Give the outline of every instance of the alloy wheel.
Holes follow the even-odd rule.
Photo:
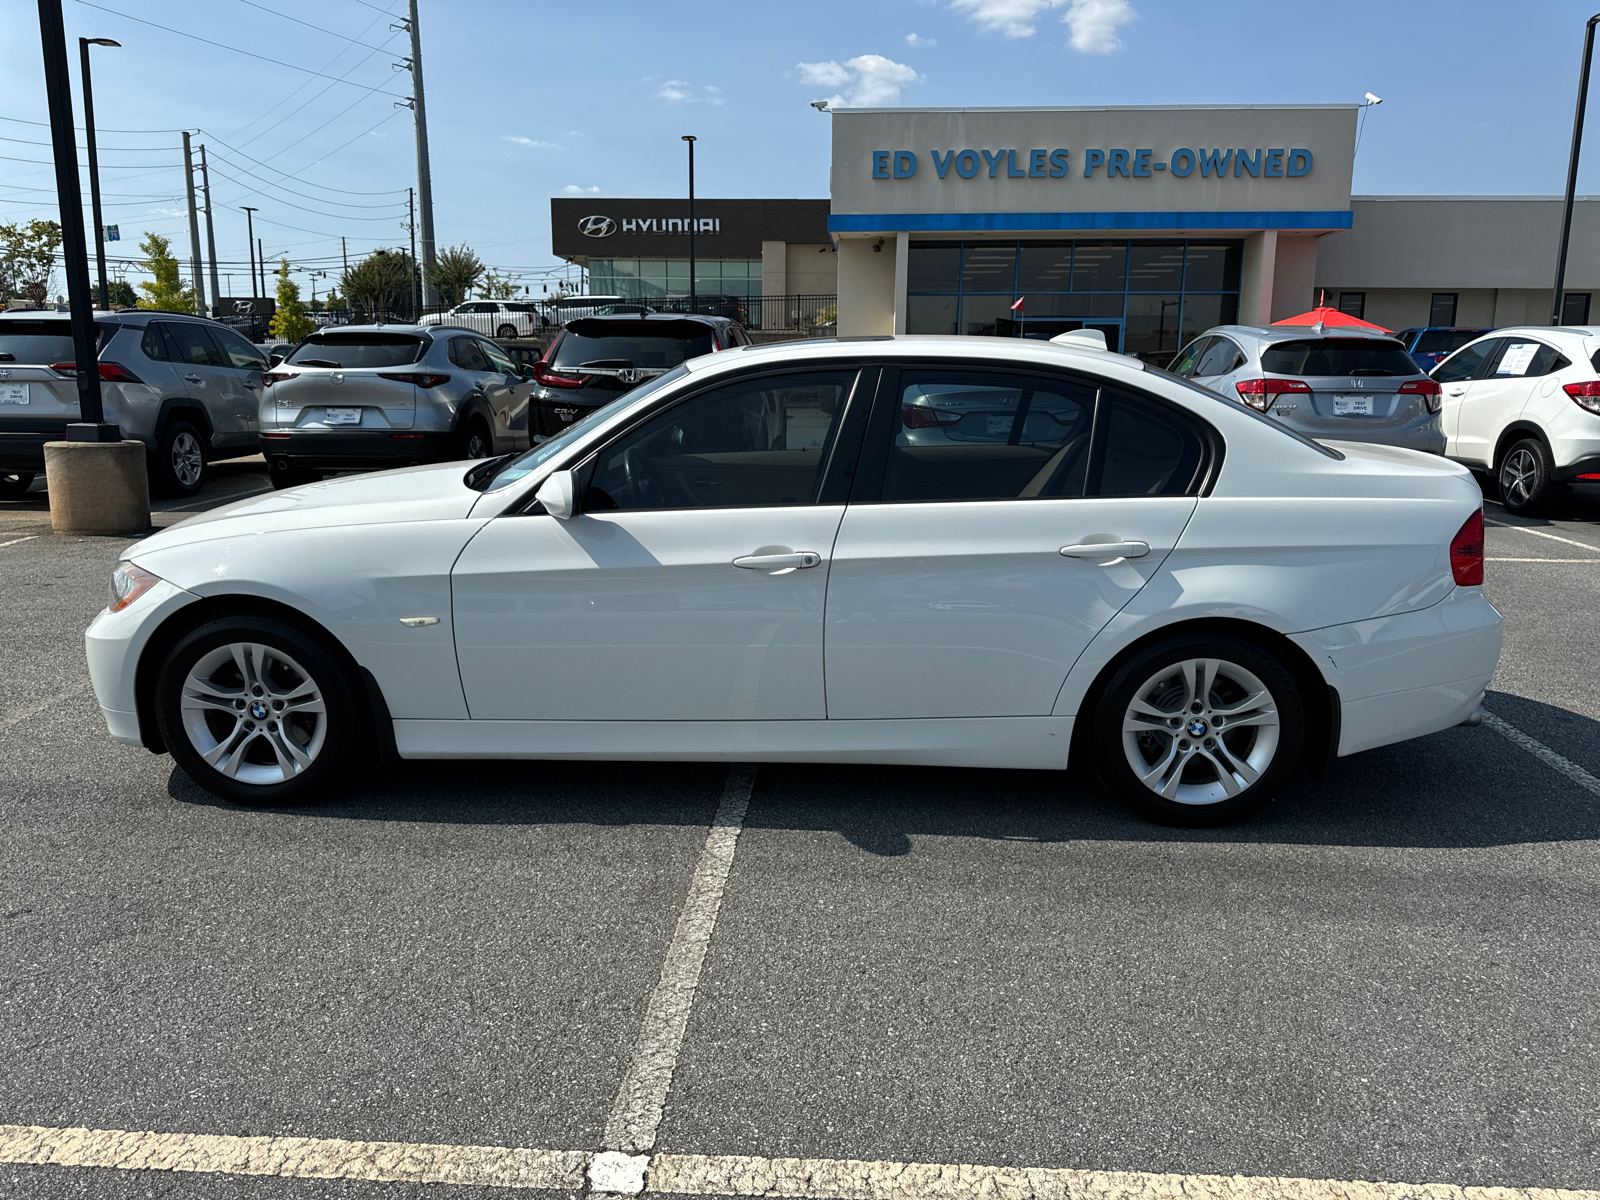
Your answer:
[[[1272,693],[1258,677],[1238,664],[1217,658],[1193,658],[1164,667],[1138,688],[1123,717],[1123,750],[1134,775],[1150,792],[1181,805],[1208,805],[1234,798],[1261,778],[1271,765],[1279,745],[1280,719]]]
[[[470,459],[482,459],[488,457],[488,445],[480,429],[474,428],[469,431],[465,446],[466,457]]]
[[[327,736],[327,709],[321,692],[311,675],[291,657],[272,647],[257,643],[230,643],[207,652],[193,665],[184,681],[179,707],[183,728],[193,748],[204,761],[226,777],[245,784],[266,785],[283,783],[306,770],[320,753]]]
[[[1503,496],[1514,505],[1525,505],[1531,499],[1537,482],[1539,465],[1531,451],[1525,446],[1519,446],[1508,455],[1502,466],[1499,481]]]
[[[177,433],[173,440],[171,450],[171,461],[173,476],[183,488],[193,488],[199,485],[203,475],[204,466],[203,453],[198,438],[192,433],[185,430]]]

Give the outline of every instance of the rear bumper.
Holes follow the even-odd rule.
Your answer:
[[[1600,456],[1591,456],[1579,460],[1565,467],[1558,467],[1554,473],[1557,481],[1569,484],[1576,490],[1585,493],[1600,493],[1600,479],[1587,480],[1579,479],[1580,475],[1600,475]]]
[[[44,469],[44,447],[47,442],[64,441],[69,418],[34,418],[23,421],[7,420],[0,429],[0,470],[38,473]]]
[[[272,433],[260,435],[261,451],[275,470],[296,470],[386,469],[416,464],[450,461],[459,457],[452,434],[441,432],[394,432],[378,431]]]
[[[1445,453],[1446,441],[1438,414],[1432,414],[1425,420],[1416,420],[1400,426],[1377,424],[1357,418],[1307,420],[1303,419],[1283,419],[1282,423],[1307,437],[1321,441],[1352,441],[1392,446],[1440,455]]]

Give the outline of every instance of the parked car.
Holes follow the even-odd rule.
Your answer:
[[[274,487],[283,488],[314,481],[327,471],[379,469],[421,463],[486,457],[527,448],[532,384],[499,346],[476,332],[458,328],[384,325],[339,327],[314,332],[264,376],[266,387],[260,403],[260,447],[268,462]]]
[[[255,347],[223,324],[183,314],[132,310],[94,313],[105,419],[118,425],[124,436],[146,443],[150,486],[157,495],[193,496],[203,488],[209,461],[257,453],[257,411],[266,362]],[[23,494],[44,465],[44,443],[64,438],[67,425],[80,419],[75,360],[68,314],[15,311],[0,313],[0,496]]]
[[[1403,330],[1394,335],[1422,370],[1429,371],[1462,346],[1491,331],[1486,328],[1448,327],[1428,327]]]
[[[1167,369],[1173,374],[1224,395],[1312,438],[1386,444],[1438,454],[1445,451],[1445,439],[1440,425],[1440,387],[1427,376],[1390,334],[1355,327],[1285,326],[1221,326],[1210,330],[1181,350]]]
[[[638,299],[615,295],[580,296],[570,295],[556,297],[540,301],[538,306],[547,326],[564,327],[566,323],[584,316],[611,315],[620,306],[625,306],[627,311],[639,311],[634,307],[649,303]]]
[[[1493,472],[1508,512],[1536,515],[1567,490],[1600,494],[1600,327],[1536,327],[1503,328],[1456,351],[1431,373],[1442,388],[1446,455],[1470,467]]]
[[[750,344],[749,336],[731,320],[719,317],[645,313],[641,315],[590,316],[571,321],[554,337],[532,371],[538,389],[535,394],[535,433],[539,438],[551,437],[642,382],[656,378],[690,358]]]
[[[1502,621],[1483,593],[1482,494],[1466,469],[1443,458],[1363,445],[1327,448],[1246,407],[1122,356],[1021,339],[926,337],[779,344],[686,360],[528,453],[471,467],[449,464],[327,482],[291,497],[253,497],[160,532],[127,550],[112,577],[113,601],[86,633],[91,679],[113,738],[164,752],[205,789],[240,803],[282,805],[324,794],[386,747],[401,758],[521,758],[847,762],[1060,770],[1081,752],[1122,799],[1157,820],[1207,825],[1242,817],[1270,799],[1301,768],[1470,721],[1498,662]],[[1004,443],[904,445],[904,412],[943,381],[1060,396],[1090,438],[1037,440],[1019,405]]]
[[[424,315],[417,323],[424,327],[447,325],[470,329],[501,339],[511,339],[537,336],[545,324],[537,305],[531,302],[515,302],[478,300],[464,302],[445,312]]]
[[[748,307],[744,298],[726,295],[697,295],[692,302],[686,294],[651,300],[651,304],[655,311],[720,316],[744,325],[748,325]]]

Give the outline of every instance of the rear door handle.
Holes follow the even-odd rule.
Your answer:
[[[188,381],[203,385],[205,382],[204,378],[193,374],[188,374],[183,377]]]
[[[760,554],[745,556],[733,560],[733,565],[740,568],[758,570],[770,570],[814,567],[822,561],[820,555],[813,552],[790,552],[786,553]]]
[[[1140,541],[1082,543],[1065,546],[1060,549],[1060,554],[1067,557],[1104,559],[1115,558],[1138,558],[1148,555],[1150,548],[1147,543]]]
[[[1465,388],[1461,389],[1456,389],[1450,390],[1446,393],[1454,397],[1459,397],[1465,394]]]

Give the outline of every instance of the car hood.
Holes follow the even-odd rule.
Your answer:
[[[235,536],[340,526],[460,519],[465,518],[482,494],[463,483],[468,467],[463,461],[334,478],[249,498],[206,511],[138,542],[123,555],[129,558],[174,547]]]

